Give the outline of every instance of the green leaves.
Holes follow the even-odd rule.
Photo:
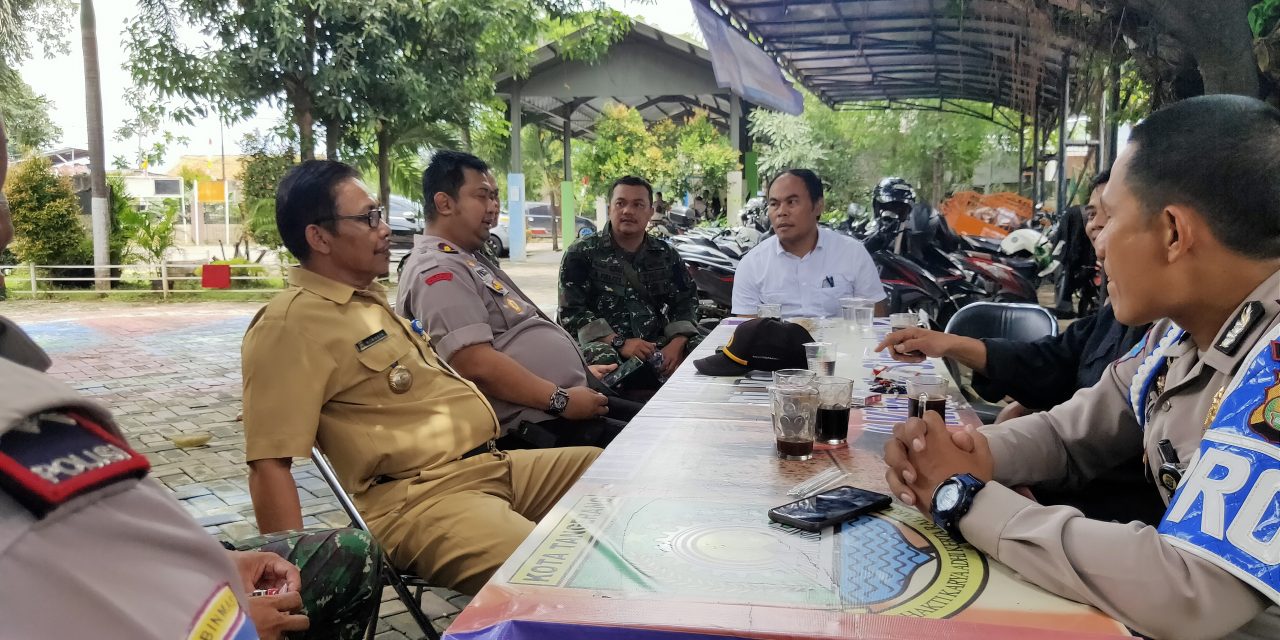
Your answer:
[[[972,179],[974,168],[986,152],[1008,143],[1008,132],[987,121],[959,114],[920,111],[882,110],[833,111],[811,95],[806,95],[805,112],[800,117],[758,110],[751,112],[749,126],[759,152],[761,174],[766,178],[787,167],[811,168],[819,173],[827,187],[828,209],[842,210],[851,202],[865,203],[874,184],[882,177],[896,174],[915,184],[926,200],[937,202],[948,188],[965,185]]]
[[[86,257],[84,249],[89,243],[88,235],[80,220],[80,206],[68,179],[54,173],[47,158],[31,158],[20,163],[10,171],[5,191],[10,206],[15,235],[11,248],[20,261],[46,265],[75,265],[92,261],[91,250]]]

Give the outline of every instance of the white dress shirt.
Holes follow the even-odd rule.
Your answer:
[[[785,251],[776,236],[769,238],[752,249],[741,261],[735,274],[732,301],[732,313],[739,315],[755,315],[760,304],[781,304],[783,317],[824,317],[840,315],[839,298],[857,297],[879,302],[886,297],[877,269],[869,253],[858,240],[820,226],[816,248],[805,256],[799,257]]]

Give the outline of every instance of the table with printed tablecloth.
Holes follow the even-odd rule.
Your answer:
[[[719,379],[698,374],[690,361],[711,354],[731,336],[735,320],[718,327],[558,504],[454,622],[446,636],[458,640],[493,639],[783,637],[842,638],[1097,638],[1129,635],[1122,625],[1090,607],[1067,601],[1019,579],[1013,572],[969,546],[955,542],[917,511],[902,505],[812,534],[769,522],[768,509],[794,500],[786,491],[835,467],[849,473],[842,483],[884,492],[883,443],[906,412],[906,399],[887,396],[881,406],[851,411],[849,446],[816,451],[808,461],[784,461],[777,457],[764,375]],[[872,369],[892,362],[872,349],[887,327],[878,325],[874,335],[829,322],[818,337],[837,345],[836,374],[868,382]],[[954,392],[946,416],[950,427],[976,423],[976,417]],[[896,374],[919,372],[947,373],[939,360],[894,369]]]

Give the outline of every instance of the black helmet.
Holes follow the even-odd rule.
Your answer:
[[[886,177],[880,181],[873,191],[872,196],[873,211],[878,215],[883,211],[891,211],[899,215],[904,215],[911,210],[911,205],[916,202],[916,194],[911,184],[899,177]]]
[[[886,177],[880,181],[873,192],[873,201],[878,204],[884,204],[896,202],[909,204],[916,202],[916,194],[911,184],[899,177]]]

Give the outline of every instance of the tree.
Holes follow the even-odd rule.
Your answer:
[[[93,258],[96,288],[103,291],[109,288],[109,242],[108,195],[105,176],[105,149],[100,74],[97,49],[96,17],[92,0],[81,0],[81,32],[85,74],[87,127],[89,141]]]
[[[680,124],[669,119],[656,123],[652,129],[660,148],[674,150],[674,158],[668,151],[670,161],[661,165],[668,170],[667,174],[659,177],[656,182],[663,188],[678,193],[707,190],[714,194],[726,191],[728,173],[739,168],[738,155],[725,136],[717,131],[705,112],[699,112]],[[696,185],[692,183],[695,175],[700,182]]]
[[[757,110],[750,115],[750,128],[757,141],[762,172],[769,176],[786,167],[810,168],[816,170],[827,185],[827,203],[830,208],[841,209],[849,203],[865,201],[872,186],[883,176],[898,175],[916,184],[924,201],[938,202],[950,188],[967,186],[976,165],[987,151],[1008,145],[1011,134],[990,122],[962,114],[889,110],[833,111],[811,95],[806,95],[805,111],[800,117]]]
[[[238,177],[242,186],[243,199],[240,205],[242,218],[246,223],[246,231],[251,239],[264,247],[277,250],[284,245],[274,218],[275,193],[278,185],[286,173],[295,163],[296,151],[290,143],[268,135],[248,134],[241,143],[242,152],[247,156],[241,166],[241,172]]]
[[[5,194],[9,202],[15,234],[11,249],[20,261],[44,265],[73,265],[84,264],[93,256],[85,250],[89,247],[86,232],[80,221],[80,206],[68,179],[53,172],[50,161],[45,158],[33,158],[17,164],[5,187]]]
[[[1218,0],[1211,2],[1200,0],[1107,0],[1117,5],[1141,13],[1153,25],[1179,42],[1193,58],[1199,69],[1205,94],[1231,93],[1257,97],[1259,93],[1258,70],[1252,47],[1252,34],[1249,21],[1249,11],[1258,0]]]
[[[0,66],[0,118],[5,122],[9,135],[7,152],[12,156],[20,157],[27,152],[47,147],[62,136],[62,130],[49,118],[49,113],[53,106],[52,102],[44,96],[36,94],[32,89],[15,71]]]
[[[616,178],[627,175],[643,177],[652,181],[657,177],[674,175],[673,159],[664,153],[657,138],[646,126],[639,112],[632,108],[616,103],[605,107],[595,124],[596,139],[584,152],[578,165],[589,182],[591,195],[606,196],[605,190]]]
[[[132,139],[136,142],[136,153],[132,162],[118,156],[114,162],[117,169],[126,169],[132,166],[145,170],[162,163],[170,145],[175,144],[186,145],[190,140],[184,136],[176,136],[171,132],[161,130],[165,121],[164,110],[159,106],[157,98],[141,87],[133,86],[125,91],[125,100],[135,114],[124,121],[114,134],[114,138],[117,142]]]

